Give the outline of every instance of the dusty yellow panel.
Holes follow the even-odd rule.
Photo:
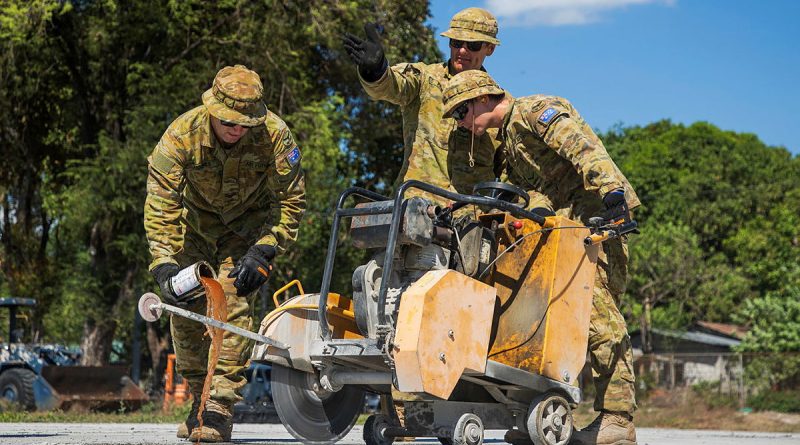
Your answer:
[[[495,288],[451,270],[429,271],[402,295],[398,316],[394,356],[399,390],[405,392],[424,392],[444,399],[448,398],[465,369],[484,373],[492,321],[492,311],[495,301]]]
[[[308,355],[311,342],[319,340],[318,306],[319,294],[303,294],[285,301],[280,308],[294,307],[296,308],[269,314],[263,319],[259,330],[260,334],[290,345],[291,349],[285,350],[264,344],[256,344],[250,359],[271,361],[283,365],[310,372],[313,371]],[[352,317],[353,300],[331,292],[328,297],[328,322],[334,339],[351,339],[362,338]]]
[[[535,233],[542,227],[525,219],[521,229],[501,231],[499,252],[521,237],[528,235],[522,242],[500,258],[489,281],[497,288],[498,306],[495,311],[489,359],[557,380],[573,383],[585,360],[593,283],[597,256],[597,246],[586,248],[582,243],[589,230],[562,229],[543,233]],[[555,217],[556,227],[578,226],[574,222],[565,218]],[[509,227],[512,219],[508,216],[502,227]]]

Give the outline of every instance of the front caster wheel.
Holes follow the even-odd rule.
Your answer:
[[[573,421],[571,409],[566,399],[560,396],[550,394],[534,400],[531,404],[528,414],[527,423],[527,428],[532,441],[537,445],[566,445],[569,441],[572,435],[573,429]]]
[[[477,415],[470,413],[466,413],[459,418],[454,427],[453,434],[452,445],[479,445],[483,444],[484,429],[482,421]]]

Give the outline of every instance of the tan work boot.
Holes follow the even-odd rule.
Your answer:
[[[587,426],[581,430],[573,433],[570,445],[636,445],[636,437],[634,424],[630,415],[626,413],[610,412],[603,411]]]
[[[178,426],[177,437],[183,439],[189,438],[191,430],[195,428],[199,423],[197,419],[197,415],[199,407],[200,399],[199,393],[197,396],[193,395],[192,405],[190,411],[187,416],[186,420]]]
[[[232,434],[232,416],[229,414],[224,414],[214,411],[204,411],[202,415],[203,421],[202,427],[198,425],[192,431],[189,437],[190,441],[197,442],[219,443],[220,442],[230,442]]]

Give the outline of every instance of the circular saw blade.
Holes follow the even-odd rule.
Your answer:
[[[343,389],[337,392],[314,391],[313,387],[315,378],[313,374],[273,364],[271,375],[272,383],[271,388],[273,401],[276,410],[283,424],[294,438],[306,444],[327,444],[337,442],[351,430],[363,408],[365,395],[363,390],[351,385],[345,385]]]

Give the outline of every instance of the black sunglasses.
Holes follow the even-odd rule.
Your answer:
[[[223,120],[220,119],[221,126],[222,125],[226,127],[231,127],[240,126],[244,128],[252,128],[252,126],[244,125],[234,122],[227,121]]]
[[[483,46],[484,42],[477,41],[465,41],[453,39],[450,39],[449,45],[451,48],[458,49],[462,48],[464,45],[470,51],[475,52],[480,50]]]
[[[464,119],[469,111],[468,106],[468,102],[464,102],[453,110],[452,115],[452,116],[456,121],[460,121]]]

